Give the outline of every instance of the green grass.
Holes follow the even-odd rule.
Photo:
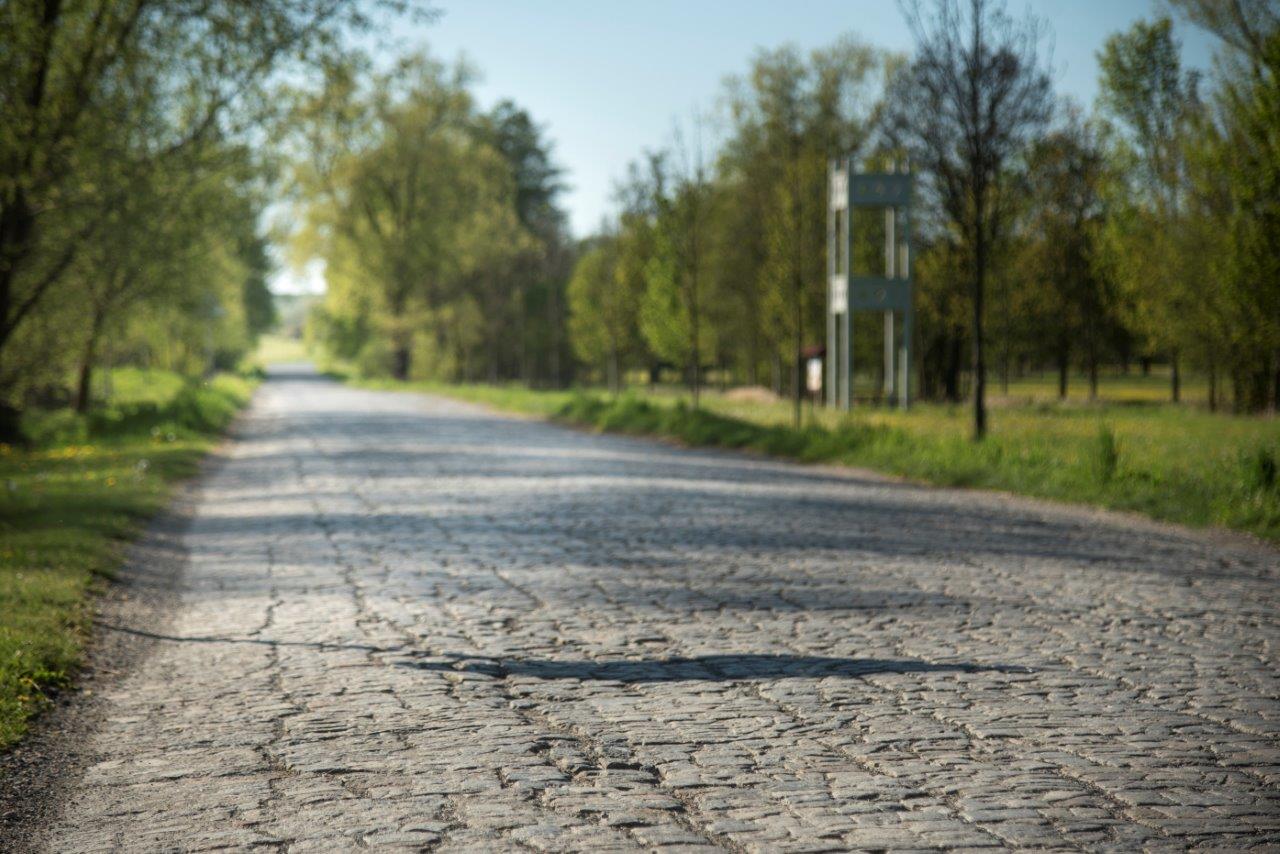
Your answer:
[[[266,334],[261,336],[257,349],[253,357],[254,362],[264,365],[283,363],[308,361],[309,357],[305,343],[299,339],[277,334]]]
[[[403,382],[387,379],[355,378],[334,370],[331,374],[360,387],[376,390],[408,390],[438,394],[506,411],[544,417],[555,417],[572,401],[578,396],[576,392],[564,390],[531,390],[519,385],[454,384],[428,381]]]
[[[1222,526],[1280,541],[1280,420],[1213,414],[1196,407],[1148,403],[1150,391],[1144,378],[1115,379],[1104,390],[1120,403],[1049,402],[1023,403],[1011,398],[990,412],[990,437],[981,443],[970,442],[968,407],[920,404],[908,412],[865,406],[849,414],[805,407],[803,428],[794,429],[792,405],[784,401],[755,402],[713,392],[704,393],[702,408],[694,411],[674,389],[634,390],[616,398],[592,392],[532,391],[512,386],[363,383],[378,388],[408,388],[427,391],[606,431],[672,437],[690,445],[741,449],[803,461],[859,466],[938,485],[992,489],[1145,514],[1158,519],[1196,526]]]
[[[0,749],[21,737],[31,716],[46,702],[50,691],[68,684],[79,661],[90,618],[89,595],[98,581],[111,575],[122,557],[124,546],[165,503],[174,481],[196,474],[200,460],[252,393],[251,380],[223,374],[206,383],[192,383],[170,372],[119,370],[112,375],[113,402],[85,417],[66,411],[30,414],[25,425],[34,443],[25,449],[0,445]]]

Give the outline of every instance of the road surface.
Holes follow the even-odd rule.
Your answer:
[[[622,851],[651,848],[756,851],[1038,846],[1085,848],[1280,846],[1280,558],[1245,541],[980,493],[928,489],[863,475],[591,434],[499,415],[441,398],[347,388],[296,368],[267,381],[223,461],[205,478],[190,529],[181,607],[152,654],[105,697],[109,713],[89,745],[95,760],[69,793],[48,845],[57,851],[265,846],[287,851],[373,849]]]

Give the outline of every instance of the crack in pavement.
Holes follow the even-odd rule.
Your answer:
[[[1238,539],[980,493],[928,489],[860,475],[558,428],[428,396],[358,390],[295,371],[271,376],[220,464],[208,473],[181,542],[189,556],[179,607],[163,630],[114,622],[99,629],[156,643],[154,652],[102,693],[105,715],[89,737],[95,762],[68,786],[61,814],[47,830],[51,851],[269,846],[279,850],[725,850],[738,852],[974,847],[1239,849],[1280,845],[1280,562],[1276,550]]]

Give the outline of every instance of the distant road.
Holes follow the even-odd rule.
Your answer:
[[[270,846],[289,851],[438,846],[437,850],[633,850],[665,845],[759,851],[1000,846],[1112,847],[1280,845],[1280,553],[1239,539],[986,494],[921,488],[866,475],[578,432],[433,397],[346,388],[299,367],[273,373],[222,462],[207,475],[185,543],[190,552],[179,611],[150,656],[108,693],[106,719],[90,741],[94,759],[47,840],[53,851]]]

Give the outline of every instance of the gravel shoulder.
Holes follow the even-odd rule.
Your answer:
[[[168,509],[151,521],[137,541],[131,544],[113,577],[96,582],[93,628],[85,650],[85,660],[72,688],[58,692],[18,745],[0,755],[0,837],[8,851],[23,852],[44,850],[51,829],[75,781],[102,755],[92,738],[112,708],[103,696],[137,670],[157,646],[157,638],[171,623],[181,603],[181,588],[188,557],[183,537],[199,501],[201,482],[217,468],[222,448],[206,458],[201,475],[176,487]]]

